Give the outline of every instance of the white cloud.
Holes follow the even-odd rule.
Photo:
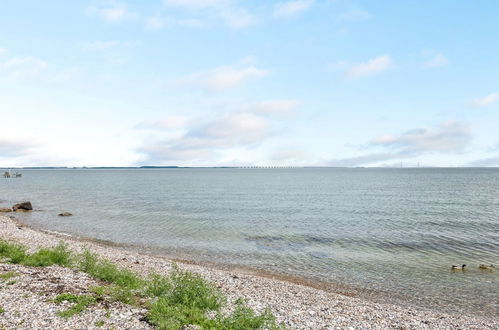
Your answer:
[[[499,167],[499,156],[495,155],[497,156],[488,157],[490,158],[477,159],[469,163],[468,166],[481,167]]]
[[[217,7],[224,6],[228,5],[229,1],[225,0],[164,0],[164,4],[167,6],[177,7],[181,7],[191,9],[201,9]]]
[[[48,67],[48,63],[43,60],[33,56],[27,56],[23,57],[13,58],[4,62],[0,62],[0,71],[3,71],[7,73],[9,77],[13,78],[17,78],[35,75]]]
[[[499,100],[499,92],[495,92],[481,98],[474,99],[470,104],[471,107],[478,108],[486,107],[493,104],[494,103],[498,100]]]
[[[425,68],[434,68],[441,67],[445,66],[449,64],[449,59],[442,54],[440,52],[430,59],[424,62],[422,65]]]
[[[181,85],[194,87],[198,87],[211,92],[219,92],[242,85],[244,83],[251,80],[267,76],[269,72],[268,70],[258,68],[252,65],[243,66],[239,65],[225,66],[206,71],[190,74],[178,80],[176,85]]]
[[[327,160],[327,166],[338,167],[346,167],[363,166],[372,164],[377,163],[383,161],[407,158],[407,155],[403,155],[399,153],[373,153],[369,154],[345,158]]]
[[[265,114],[286,114],[293,109],[299,106],[303,102],[296,100],[272,100],[270,101],[265,101],[254,104],[246,107],[248,111]]]
[[[373,139],[370,143],[371,146],[378,146],[391,148],[403,153],[440,152],[457,152],[462,151],[467,144],[471,139],[471,132],[469,126],[465,123],[453,121],[449,121],[443,123],[437,127],[433,128],[418,128],[407,131],[398,136],[388,135],[379,136]]]
[[[144,155],[145,163],[159,163],[164,164],[171,161],[180,161],[184,164],[222,164],[226,159],[230,164],[234,164],[236,155],[248,154],[266,142],[272,137],[276,136],[280,131],[274,130],[272,125],[276,124],[267,116],[274,114],[286,113],[301,103],[295,100],[271,100],[257,103],[231,106],[232,110],[221,114],[216,117],[204,118],[189,118],[182,116],[170,116],[155,122],[140,123],[136,128],[147,131],[147,141],[137,151]],[[292,161],[298,159],[302,153],[296,150],[284,149],[274,153],[272,157],[275,159]]]
[[[345,77],[348,79],[356,79],[374,75],[388,70],[395,66],[390,56],[384,55],[385,56],[380,56],[368,61],[364,63],[360,63],[352,66],[345,72]]]
[[[227,25],[232,28],[243,28],[251,25],[256,22],[256,18],[245,8],[229,8],[224,9],[219,12],[220,17],[222,17]]]
[[[399,135],[386,134],[374,138],[367,144],[367,149],[382,148],[380,152],[372,152],[347,158],[331,159],[326,163],[330,166],[348,167],[357,166],[365,166],[387,161],[399,161],[421,156],[425,154],[454,154],[463,152],[472,139],[472,134],[468,124],[461,122],[449,121],[441,124],[435,127],[411,129]]]
[[[359,9],[354,9],[356,10],[351,10],[343,13],[338,16],[338,20],[341,22],[358,22],[367,20],[373,17],[372,16],[369,12]]]
[[[295,148],[282,148],[276,150],[271,154],[269,158],[274,161],[289,163],[303,163],[310,160],[310,155],[306,152],[301,149]]]
[[[181,129],[186,126],[188,122],[188,118],[183,116],[175,115],[165,117],[161,120],[152,122],[143,122],[138,124],[135,128],[142,129],[149,129],[168,130]]]
[[[95,16],[107,22],[113,23],[135,19],[139,16],[137,14],[129,11],[126,5],[115,1],[111,1],[104,5],[95,7],[91,7],[87,8],[87,13],[93,16]]]
[[[167,20],[159,16],[151,16],[145,18],[144,23],[147,29],[160,29],[166,26],[167,22]]]
[[[204,15],[206,19],[212,16],[224,21],[226,25],[232,28],[243,28],[253,24],[256,22],[256,17],[246,8],[234,4],[234,1],[230,0],[164,0],[164,4],[169,7],[175,7]],[[186,21],[192,21],[191,17]],[[194,20],[199,22],[199,18]]]
[[[50,81],[54,83],[60,83],[69,81],[74,78],[78,75],[82,73],[82,69],[78,67],[74,67],[67,69],[63,70],[53,73],[49,78]]]
[[[191,27],[193,28],[197,28],[205,26],[205,22],[199,19],[195,19],[191,18],[192,19],[185,19],[177,20],[177,24],[181,26]]]
[[[295,16],[300,13],[307,10],[314,4],[314,0],[292,0],[294,1],[281,2],[276,4],[274,8],[274,17],[278,18],[287,17],[291,17]]]
[[[21,156],[29,153],[35,146],[33,143],[23,140],[15,140],[11,138],[6,138],[0,137],[0,158],[15,157]]]
[[[120,41],[115,40],[111,40],[105,41],[96,40],[96,41],[87,42],[83,44],[83,48],[86,50],[105,50],[109,49],[114,48],[120,45]]]
[[[200,161],[213,164],[218,163],[220,159],[220,155],[229,150],[236,148],[250,148],[263,142],[271,133],[269,122],[264,118],[251,113],[239,112],[223,115],[218,118],[205,120],[192,125],[185,133],[177,137],[159,140],[152,143],[149,141],[141,146],[137,151],[145,156],[144,161],[148,163],[159,163],[163,164],[169,161],[187,161],[191,162]]]

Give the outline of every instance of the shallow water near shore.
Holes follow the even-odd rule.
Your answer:
[[[349,287],[359,295],[380,301],[392,300],[426,308],[435,308],[472,314],[499,315],[499,268],[491,272],[477,269],[480,263],[499,265],[499,169],[343,169],[321,168],[293,169],[204,169],[63,170],[22,170],[23,177],[18,179],[0,179],[0,207],[24,200],[33,201],[36,212],[16,215],[23,221],[35,227],[136,246],[195,261],[248,267],[303,278],[320,283],[329,282]],[[451,272],[451,264],[468,264],[466,272]],[[73,217],[57,217],[62,210],[74,213]]]

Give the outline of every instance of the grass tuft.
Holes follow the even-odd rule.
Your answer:
[[[5,257],[9,260],[8,261],[14,264],[18,264],[22,262],[26,257],[27,256],[25,247],[19,244],[13,243],[8,242],[4,240],[0,240],[0,256]]]
[[[217,310],[225,304],[225,298],[221,293],[213,284],[207,281],[199,275],[186,271],[180,270],[174,263],[173,269],[168,279],[171,284],[171,289],[162,295],[171,305],[182,305],[199,309],[203,311],[212,310]]]
[[[117,286],[129,289],[140,289],[143,285],[143,281],[134,273],[126,269],[121,269],[109,261],[101,258],[87,250],[78,256],[78,269],[89,274],[90,275],[101,280],[114,284]]]
[[[218,319],[219,329],[224,329],[284,329],[284,325],[277,325],[275,317],[268,308],[258,315],[250,308],[246,304],[241,298],[236,303],[235,311],[227,317]]]
[[[0,274],[0,279],[5,280],[6,280],[10,279],[19,275],[18,273],[11,271],[6,273]]]
[[[79,296],[69,293],[64,293],[59,295],[54,298],[54,302],[59,303],[67,301],[75,304],[63,311],[57,313],[60,317],[68,318],[80,313],[84,311],[88,307],[93,304],[96,303],[96,299],[92,296],[86,295],[79,295]]]
[[[66,267],[71,267],[74,262],[74,257],[72,252],[68,249],[67,244],[61,243],[54,248],[42,249],[30,255],[28,255],[22,263],[28,266],[42,267],[49,266],[54,264]]]

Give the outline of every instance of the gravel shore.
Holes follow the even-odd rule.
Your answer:
[[[260,312],[269,306],[278,319],[291,329],[384,329],[388,328],[407,329],[499,329],[499,318],[476,317],[410,309],[396,305],[375,303],[366,300],[325,291],[307,286],[255,275],[244,271],[227,271],[190,264],[179,263],[180,267],[200,274],[217,285],[228,297],[230,303],[241,297],[246,299],[249,306]],[[92,306],[83,313],[67,319],[58,316],[57,312],[65,308],[64,304],[56,304],[50,300],[63,291],[77,294],[86,293],[89,287],[99,284],[86,274],[57,266],[38,268],[0,263],[0,274],[14,271],[17,275],[9,281],[0,279],[0,306],[4,311],[0,316],[0,329],[55,329],[147,329],[151,326],[144,321],[145,310],[118,303],[100,303]],[[145,276],[151,272],[166,273],[171,269],[171,261],[164,257],[142,254],[65,235],[32,229],[8,217],[0,216],[0,238],[21,243],[34,250],[43,247],[55,246],[63,240],[72,250],[81,251],[86,248],[120,265]]]

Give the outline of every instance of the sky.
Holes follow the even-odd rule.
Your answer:
[[[213,166],[499,166],[499,2],[494,0],[475,1],[367,0],[92,0],[0,1],[0,160],[0,167],[41,166],[140,166],[144,165]]]

